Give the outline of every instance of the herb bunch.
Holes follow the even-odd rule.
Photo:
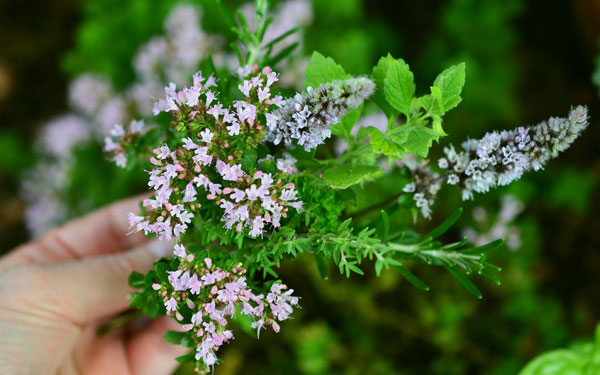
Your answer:
[[[530,169],[538,170],[551,158],[565,150],[588,125],[586,108],[575,107],[567,119],[552,119],[535,127],[488,134],[480,141],[466,141],[463,154],[446,147],[446,157],[437,164],[449,173],[437,173],[428,165],[429,148],[447,134],[442,126],[444,115],[459,105],[465,78],[465,64],[452,65],[437,76],[428,94],[417,97],[413,74],[407,63],[390,55],[381,58],[370,76],[350,77],[336,61],[314,52],[306,70],[305,91],[295,93],[278,86],[279,74],[270,67],[288,57],[295,48],[273,48],[298,30],[292,29],[269,41],[263,40],[270,23],[267,0],[257,0],[253,30],[241,11],[234,18],[219,0],[218,5],[239,42],[232,45],[240,65],[236,72],[216,68],[209,56],[205,72],[197,72],[181,90],[171,82],[152,108],[157,122],[146,131],[139,121],[133,121],[128,129],[116,124],[104,147],[118,166],[129,167],[136,160],[147,160],[151,196],[142,202],[141,211],[129,214],[132,229],[173,244],[173,257],[157,260],[155,269],[145,275],[133,273],[129,283],[138,290],[130,304],[151,317],[169,315],[182,325],[182,331],[167,333],[167,340],[192,348],[191,353],[179,358],[180,362],[194,361],[197,373],[208,373],[218,361],[218,349],[234,337],[227,324],[233,316],[247,316],[258,333],[268,325],[277,333],[281,322],[291,317],[300,300],[278,277],[276,270],[283,261],[311,252],[323,277],[328,277],[329,263],[334,263],[343,275],[362,274],[365,261],[373,262],[377,276],[385,269],[395,269],[419,289],[430,288],[410,270],[409,263],[419,263],[446,268],[471,293],[481,299],[481,294],[468,275],[482,275],[499,284],[495,273],[501,269],[487,261],[488,253],[502,244],[502,239],[473,248],[465,247],[467,239],[445,245],[437,239],[460,218],[460,209],[424,237],[409,227],[397,225],[391,217],[404,208],[430,218],[433,200],[442,183],[462,183],[463,195],[471,199],[471,191],[486,192],[491,186],[508,184]],[[353,211],[353,192],[385,175],[414,180],[399,186],[397,194],[360,211]],[[356,126],[363,112],[376,105],[386,115],[386,126]],[[326,140],[333,136],[345,143],[344,151],[338,156],[326,155]]]

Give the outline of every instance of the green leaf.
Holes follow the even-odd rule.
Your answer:
[[[341,166],[337,166],[327,169],[323,174],[324,181],[331,187],[337,189],[345,189],[351,186],[359,183],[364,180],[370,180],[376,178],[384,172],[380,167],[371,165],[343,165]]]
[[[463,253],[469,255],[476,255],[485,254],[490,252],[496,249],[501,246],[504,242],[504,239],[497,239],[497,240],[481,246],[470,249],[464,250],[460,253]]]
[[[146,296],[143,292],[141,293],[136,293],[133,297],[129,303],[129,306],[132,307],[140,309],[144,307],[146,304]]]
[[[446,264],[442,264],[453,276],[457,278],[460,283],[472,294],[477,298],[480,299],[484,296],[482,294],[478,289],[469,279],[466,275],[461,272],[456,266],[451,266]]]
[[[275,161],[271,159],[268,159],[260,163],[259,168],[262,172],[268,173],[277,174],[278,170]]]
[[[415,126],[407,129],[406,142],[402,145],[405,149],[405,153],[417,154],[423,157],[427,157],[429,148],[432,146],[432,143],[436,136],[433,131],[433,130],[423,126]]]
[[[247,148],[244,152],[241,161],[242,169],[246,172],[250,172],[256,169],[257,156],[257,152],[255,148]]]
[[[287,37],[301,30],[299,26],[297,26],[288,30],[272,40],[266,44],[263,48],[267,49],[273,46]]]
[[[416,287],[420,289],[425,291],[429,291],[430,287],[419,279],[406,267],[400,262],[396,260],[394,261],[399,263],[395,265],[396,268],[404,278]]]
[[[443,234],[455,224],[461,216],[463,212],[463,208],[460,208],[455,211],[443,222],[426,235],[424,237],[425,239],[429,239],[431,240],[436,238]]]
[[[328,268],[326,263],[322,255],[318,252],[314,252],[319,272],[321,276],[324,280],[328,280]]]
[[[447,111],[457,106],[461,100],[460,95],[465,82],[465,62],[451,66],[438,75],[434,82],[434,87],[439,88],[442,95],[443,110]]]
[[[145,276],[139,272],[133,270],[128,279],[128,283],[132,288],[136,289],[143,288],[145,284],[144,280]]]
[[[600,323],[596,328],[595,341],[573,345],[572,348],[555,350],[545,353],[535,358],[522,369],[518,375],[595,375],[600,373]]]
[[[336,64],[332,58],[324,56],[318,52],[314,51],[305,72],[305,89],[310,86],[310,87],[317,88],[322,84],[337,80],[341,80],[349,78],[349,76],[340,65]]]
[[[349,269],[350,270],[360,275],[364,275],[364,272],[358,267],[355,264],[351,263],[346,263],[345,265],[347,270]],[[349,275],[347,271],[346,273],[347,277],[349,277]]]
[[[168,282],[168,276],[167,271],[169,267],[167,263],[163,261],[156,264],[155,271],[156,269],[156,274],[158,278],[161,282]]]
[[[299,46],[299,42],[296,42],[286,47],[282,50],[277,55],[272,57],[268,62],[267,64],[270,66],[274,66],[287,57]]]
[[[185,364],[191,362],[195,359],[195,352],[193,352],[175,358],[176,361],[182,364]]]
[[[188,347],[194,346],[193,340],[189,336],[188,332],[170,331],[166,331],[163,336],[165,341],[172,344],[178,345],[182,345]]]
[[[379,259],[378,259],[375,264],[375,269],[377,278],[378,277],[380,277],[381,273],[384,263],[384,261]]]
[[[410,70],[409,66],[402,59],[391,62],[387,75],[384,81],[384,90],[386,99],[391,106],[401,112],[408,118],[410,117],[410,109],[412,100],[414,96],[416,87],[415,86],[413,73]]]
[[[373,100],[386,115],[389,118],[395,118],[398,116],[399,112],[390,105],[386,99],[384,88],[384,83],[388,73],[390,67],[395,60],[389,53],[386,57],[381,57],[377,65],[373,69],[372,73],[372,77],[376,84],[376,90],[373,96]]]
[[[390,227],[389,217],[386,211],[385,210],[381,210],[381,216],[383,225],[382,240],[384,242],[386,241],[389,234],[389,225]]]
[[[442,136],[446,136],[448,134],[443,130],[442,125],[442,119],[440,116],[434,115],[433,117],[433,121],[432,130],[436,137]]]
[[[225,21],[225,22],[230,28],[235,30],[237,26],[234,20],[232,15],[229,11],[224,5],[222,0],[216,0],[217,5],[220,12]]]
[[[518,375],[582,375],[590,373],[585,371],[586,361],[581,358],[581,355],[571,350],[563,349],[548,352],[532,360]]]
[[[403,144],[406,140],[407,133],[403,132],[395,132],[398,134],[390,133],[385,134],[375,127],[369,126],[368,130],[370,138],[370,142],[373,147],[373,152],[378,153],[382,153],[386,155],[396,155],[399,153],[404,153]]]
[[[431,116],[438,115],[443,115],[444,113],[440,100],[432,95],[424,95],[418,99],[418,105],[426,111],[426,114]]]

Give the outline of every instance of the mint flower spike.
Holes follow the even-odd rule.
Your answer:
[[[282,140],[286,144],[290,144],[294,140],[308,151],[318,146],[331,136],[330,126],[340,121],[343,116],[353,109],[359,106],[372,95],[375,89],[375,83],[367,77],[358,77],[345,80],[339,80],[324,84],[315,89],[308,87],[306,93],[298,94],[282,103],[281,107],[266,116],[269,132],[267,139],[275,144],[279,144]]]
[[[446,182],[450,184],[461,183],[463,200],[473,199],[473,192],[484,193],[497,186],[505,186],[518,179],[526,172],[532,170],[540,170],[551,159],[556,157],[558,153],[566,150],[588,125],[588,115],[587,108],[582,105],[572,109],[567,118],[558,118],[554,117],[535,126],[525,127],[519,127],[510,131],[493,132],[485,134],[480,140],[468,140],[462,144],[464,151],[457,153],[452,145],[444,149],[446,157],[439,160],[438,164],[440,168],[448,170]]]
[[[553,117],[535,126],[519,127],[513,130],[487,133],[479,140],[468,140],[462,143],[463,151],[457,151],[452,144],[444,148],[445,157],[439,159],[438,166],[446,173],[436,174],[426,162],[419,163],[409,158],[401,163],[412,173],[413,181],[403,187],[403,192],[412,194],[416,204],[425,218],[431,218],[431,207],[443,182],[452,185],[460,185],[462,189],[462,200],[473,199],[473,192],[484,193],[497,186],[505,186],[518,179],[526,172],[532,170],[536,171],[542,169],[549,160],[558,156],[559,152],[565,151],[589,124],[588,112],[586,106],[577,106],[571,110],[566,118]]]

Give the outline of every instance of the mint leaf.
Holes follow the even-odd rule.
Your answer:
[[[447,111],[457,106],[460,102],[462,100],[460,96],[462,89],[465,83],[465,62],[451,66],[438,75],[434,82],[434,87],[439,88],[442,94],[443,111]]]
[[[596,328],[595,341],[572,345],[570,349],[561,349],[550,351],[539,356],[530,361],[519,373],[519,375],[590,375],[600,373],[600,324]]]
[[[376,90],[373,96],[373,100],[386,115],[389,118],[395,118],[398,116],[399,112],[390,105],[386,99],[384,88],[384,83],[391,65],[396,61],[389,53],[386,57],[381,57],[377,65],[373,69],[372,73],[372,77],[376,84]]]
[[[439,136],[445,136],[448,134],[443,130],[442,125],[442,119],[440,116],[434,115],[433,117],[433,121],[432,128],[433,132],[436,137],[435,139],[437,140]]]
[[[371,165],[344,165],[342,166],[336,166],[326,170],[323,174],[323,180],[331,187],[338,189],[345,189],[351,186],[359,183],[364,180],[371,180],[384,172],[380,167]]]
[[[404,142],[403,146],[405,149],[405,153],[417,154],[423,157],[427,157],[429,148],[432,146],[432,141],[437,138],[433,130],[423,126],[417,126],[404,130],[407,132],[405,144]]]
[[[440,116],[444,114],[444,110],[442,104],[440,100],[432,95],[424,95],[418,99],[418,105],[425,110],[427,115],[433,116],[435,115]]]
[[[412,100],[416,89],[414,81],[414,77],[407,63],[400,59],[398,60],[394,60],[389,67],[388,73],[384,81],[384,90],[386,99],[391,106],[401,112],[408,118],[410,115],[410,109]]]
[[[573,351],[564,349],[562,350],[557,350],[546,353],[536,358],[527,365],[518,375],[576,375],[585,374],[584,370],[587,363],[579,354]]]
[[[398,135],[392,134],[385,134],[381,132],[381,131],[374,127],[370,126],[368,130],[370,138],[370,142],[373,147],[373,152],[378,153],[382,153],[386,155],[396,155],[399,153],[403,153],[404,149],[402,145],[406,139],[406,133],[400,131]]]
[[[324,56],[318,52],[314,51],[305,72],[305,89],[310,86],[310,87],[317,88],[322,84],[337,80],[346,79],[350,77],[341,66],[336,63],[332,58]]]

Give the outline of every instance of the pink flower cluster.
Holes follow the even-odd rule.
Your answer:
[[[120,124],[116,124],[111,130],[109,136],[105,137],[104,144],[104,151],[114,153],[112,160],[120,167],[125,168],[127,164],[127,153],[130,147],[132,147],[137,139],[144,131],[144,121],[142,120],[138,121],[132,120],[127,130]]]
[[[233,338],[232,332],[227,329],[228,319],[235,316],[237,312],[249,316],[254,320],[251,326],[257,330],[257,335],[263,327],[270,325],[276,333],[280,328],[277,322],[288,319],[294,307],[298,305],[299,297],[292,296],[293,290],[288,290],[284,284],[277,283],[272,285],[266,297],[262,294],[256,295],[248,286],[244,275],[246,271],[240,264],[227,271],[213,265],[210,258],[205,258],[203,262],[195,261],[193,254],[187,254],[183,245],[175,245],[175,253],[181,260],[178,270],[169,272],[168,283],[153,285],[163,299],[167,313],[183,325],[184,331],[193,332],[196,345],[196,360],[202,360],[205,366],[213,366],[217,360],[216,352],[224,343]],[[186,305],[195,312],[188,321],[179,310]]]
[[[216,94],[207,88],[216,86],[216,80],[211,76],[205,82],[200,73],[194,75],[194,86],[178,91],[173,83],[165,89],[166,97],[155,104],[155,113],[168,112],[176,119],[190,124],[196,122],[207,124],[203,129],[188,128],[192,136],[184,137],[173,151],[166,144],[154,150],[154,155],[150,160],[155,167],[150,173],[149,186],[155,190],[154,196],[143,203],[151,211],[147,217],[130,215],[130,224],[147,233],[156,233],[160,239],[171,240],[186,232],[188,226],[201,207],[200,201],[211,201],[224,210],[222,220],[226,229],[234,229],[239,233],[247,228],[251,237],[261,237],[266,226],[281,227],[281,217],[286,218],[290,206],[300,212],[303,203],[299,200],[293,183],[285,183],[281,177],[296,170],[293,158],[278,159],[279,172],[275,175],[258,171],[247,174],[239,161],[243,152],[229,146],[235,143],[247,142],[244,148],[255,146],[265,136],[264,125],[260,124],[258,115],[270,109],[275,102],[280,102],[280,96],[271,99],[269,87],[277,80],[277,75],[267,68],[238,86],[247,99],[234,102],[233,107],[225,108],[216,98]]]

